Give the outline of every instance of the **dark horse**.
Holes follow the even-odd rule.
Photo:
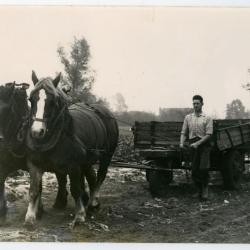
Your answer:
[[[11,173],[17,170],[21,169],[27,171],[26,156],[25,141],[26,133],[28,128],[28,124],[30,111],[28,104],[27,95],[26,91],[29,85],[25,83],[20,84],[12,83],[8,83],[4,86],[0,86],[0,217],[4,217],[7,211],[6,202],[4,191],[6,177]],[[64,179],[59,176],[58,180],[59,186],[56,202],[55,202],[54,206],[58,208],[62,206],[62,203],[65,199],[66,193]],[[65,205],[64,201],[63,205]]]
[[[64,93],[57,87],[60,80],[60,74],[53,80],[49,78],[43,78],[39,80],[34,72],[32,72],[32,80],[35,86],[30,95],[31,107],[31,121],[29,131],[27,135],[28,159],[27,163],[29,168],[31,178],[30,193],[30,200],[25,220],[25,224],[33,226],[36,220],[36,216],[40,203],[43,172],[48,171],[64,176],[69,175],[70,183],[70,190],[76,204],[75,215],[72,225],[85,221],[86,212],[84,207],[95,207],[99,205],[98,199],[100,187],[106,176],[107,170],[118,142],[118,128],[117,123],[112,114],[104,107],[97,104],[90,106],[80,103],[75,104],[68,107],[66,98]],[[90,195],[87,205],[83,198],[84,193],[83,182],[85,176],[89,185]],[[99,160],[99,166],[96,179],[96,173],[92,165]]]
[[[28,107],[26,90],[28,86],[27,84],[20,84],[17,88],[17,84],[13,83],[9,83],[4,86],[0,86],[0,217],[5,216],[6,212],[6,201],[4,191],[6,178],[10,173],[15,171],[19,169],[26,169],[26,163],[24,142],[25,136],[25,127],[27,123],[27,119],[29,114],[29,107]]]

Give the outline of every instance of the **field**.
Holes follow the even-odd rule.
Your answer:
[[[174,182],[163,192],[161,197],[152,197],[149,191],[144,171],[110,167],[108,175],[102,188],[100,209],[89,215],[85,223],[73,229],[69,226],[74,214],[74,204],[70,195],[67,209],[59,211],[52,208],[56,193],[57,185],[54,175],[49,173],[44,174],[43,183],[43,200],[45,212],[41,220],[39,220],[36,229],[32,231],[26,230],[23,226],[28,200],[29,175],[22,171],[16,176],[7,178],[6,189],[9,210],[6,220],[1,222],[0,235],[0,241],[33,241],[66,242],[139,242],[192,243],[250,243],[250,176],[249,167],[247,165],[240,191],[224,191],[219,173],[212,172],[209,186],[210,192],[210,200],[202,204],[194,196],[195,190],[189,175],[182,171],[176,171],[174,175]],[[133,138],[131,132],[126,129],[121,133],[119,146],[114,158],[130,162],[141,160],[133,149]]]

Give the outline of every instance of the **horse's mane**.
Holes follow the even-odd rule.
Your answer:
[[[9,82],[11,83],[6,83],[5,86],[1,85],[0,88],[0,99],[4,99],[3,100],[9,99],[10,95],[11,87],[9,86],[15,83],[13,83]]]
[[[4,85],[0,86],[0,100],[6,103],[8,103],[15,106],[15,110],[19,112],[19,114],[23,114],[27,112],[28,112],[29,108],[28,106],[26,89],[22,88],[16,87],[14,82],[9,82],[11,83],[7,83],[3,86]],[[15,101],[14,102],[10,101],[13,100],[12,97],[14,98]]]
[[[0,86],[0,97],[1,105],[7,105],[8,109],[5,114],[5,116],[2,122],[4,137],[4,145],[10,148],[11,152],[15,152],[14,154],[22,157],[25,149],[22,145],[25,135],[25,124],[27,120],[29,111],[29,106],[28,106],[26,89],[21,87],[20,89],[21,84],[15,84],[15,82],[11,82],[13,83],[8,83],[4,86]]]
[[[5,96],[5,92],[6,94],[5,87],[4,86],[0,86],[0,98],[6,97]]]
[[[67,104],[67,97],[65,93],[60,89],[55,87],[52,81],[52,78],[48,77],[47,78],[43,78],[39,80],[39,81],[35,86],[35,88],[31,91],[30,96],[31,96],[39,90],[43,88],[45,91],[54,96],[57,98],[60,98],[63,102],[63,103]]]
[[[15,88],[14,97],[15,95],[15,100],[17,104],[20,111],[23,110],[21,111],[26,112],[30,109],[29,108],[27,100],[27,93],[25,89],[19,88]]]

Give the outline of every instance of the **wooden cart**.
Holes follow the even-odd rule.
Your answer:
[[[171,182],[173,178],[173,169],[191,169],[191,157],[190,150],[181,151],[179,147],[180,135],[182,126],[182,122],[159,122],[153,121],[151,122],[136,122],[134,128],[134,141],[135,149],[138,150],[140,155],[143,156],[150,166],[146,171],[147,180],[149,181],[150,189],[152,193],[156,192],[161,188]],[[239,187],[241,176],[245,168],[245,163],[248,161],[246,156],[250,154],[250,119],[239,119],[235,120],[214,120],[213,124],[214,128],[214,132],[212,136],[211,167],[211,170],[217,170],[221,172],[224,182],[225,187],[229,189],[235,189]]]

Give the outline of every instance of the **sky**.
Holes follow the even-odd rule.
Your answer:
[[[90,45],[91,58],[90,65],[96,72],[96,80],[93,91],[99,96],[104,97],[113,105],[115,93],[121,93],[124,97],[129,110],[143,110],[157,113],[159,108],[186,107],[192,107],[192,95],[201,94],[204,98],[204,112],[221,118],[225,116],[226,105],[236,98],[241,99],[246,108],[250,110],[250,93],[241,86],[250,81],[250,75],[248,71],[250,67],[250,8],[157,7],[65,7],[61,6],[41,7],[7,7],[1,6],[0,11],[0,83],[12,81],[31,83],[31,71],[35,70],[38,77],[55,76],[55,72],[64,71],[56,52],[59,45],[69,48],[74,36],[78,38],[84,37]]]

